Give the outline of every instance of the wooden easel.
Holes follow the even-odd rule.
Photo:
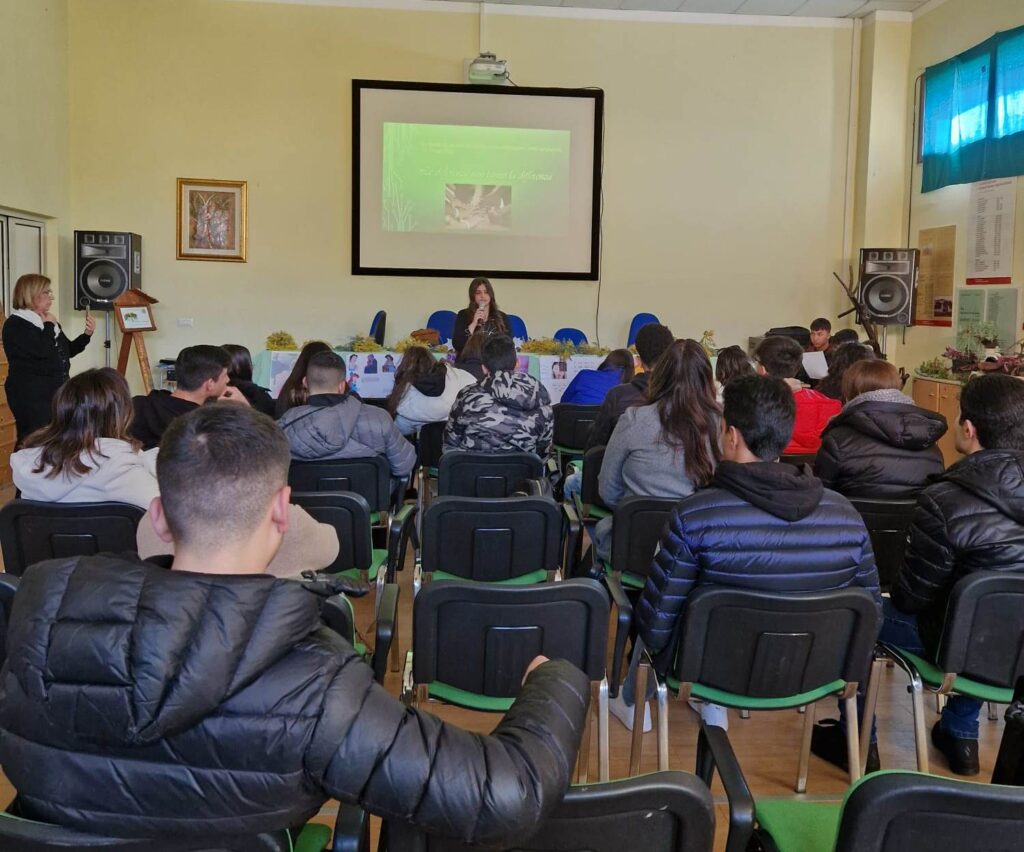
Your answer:
[[[138,290],[128,290],[113,301],[114,311],[122,338],[118,358],[117,369],[122,375],[126,375],[130,352],[133,345],[137,356],[145,394],[149,394],[152,389],[152,375],[146,347],[143,336],[145,332],[157,330],[150,306],[159,301]],[[148,319],[144,327],[136,323],[126,325],[123,307],[136,309],[133,313],[146,315]]]

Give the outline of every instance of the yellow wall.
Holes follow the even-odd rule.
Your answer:
[[[150,356],[171,358],[184,344],[238,341],[258,350],[269,330],[288,329],[300,340],[320,336],[336,343],[366,329],[375,309],[388,309],[389,340],[423,324],[432,308],[462,306],[467,280],[353,278],[350,274],[350,79],[356,77],[460,82],[463,59],[478,52],[477,14],[197,0],[70,0],[71,204],[75,227],[136,230],[144,236],[144,288],[160,300]],[[513,77],[521,85],[601,86],[606,92],[605,199],[601,342],[622,344],[631,315],[652,309],[679,334],[695,335],[714,327],[720,344],[739,342],[772,326],[834,314],[843,303],[830,273],[842,269],[852,24],[807,27],[677,24],[490,14],[486,18],[487,46],[510,60]],[[180,177],[246,179],[249,183],[249,263],[241,264],[175,261],[175,178]],[[535,337],[569,323],[593,334],[598,288],[594,283],[496,282],[502,306],[523,316]],[[194,317],[194,328],[178,328],[177,317]]]
[[[913,95],[915,80],[927,67],[947,59],[988,38],[996,32],[1024,25],[1024,4],[1017,0],[949,0],[913,20],[907,126],[911,127],[917,102]],[[921,166],[914,165],[911,202],[911,244],[916,245],[920,229],[950,225],[957,225],[956,261],[954,287],[963,287],[965,279],[965,262],[967,255],[967,228],[970,185],[952,186],[921,195]],[[896,344],[895,351],[897,360],[909,368],[942,353],[946,345],[954,343],[954,330],[919,327],[906,330],[906,344]],[[1014,269],[1015,287],[1024,284],[1024,180],[1019,180],[1018,187]],[[908,148],[906,155],[909,161],[912,152]]]
[[[0,120],[0,207],[51,219],[45,252],[47,273],[61,282],[61,261],[70,238],[68,215],[69,198],[68,81],[68,0],[1,0],[0,5]],[[58,294],[67,296],[62,288]]]

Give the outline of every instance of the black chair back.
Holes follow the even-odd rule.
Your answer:
[[[438,468],[443,452],[443,438],[446,422],[441,422],[425,424],[420,428],[417,441],[417,461],[419,466],[425,468]]]
[[[991,852],[995,850],[1021,850],[1024,845],[1024,788],[973,783],[928,774],[889,772],[867,776],[849,795],[844,804],[835,848],[837,852],[903,852],[907,850],[948,849],[958,852]]]
[[[534,454],[521,452],[503,453],[485,453],[462,451],[449,451],[444,453],[438,466],[438,496],[453,496],[487,498],[509,497],[522,481],[542,477],[544,470],[542,460]]]
[[[389,511],[391,499],[390,468],[386,459],[382,456],[324,461],[292,461],[289,470],[289,484],[293,490],[304,493],[325,491],[330,492],[353,492],[362,496],[369,505],[371,511]]]
[[[907,538],[916,505],[915,500],[872,500],[860,498],[850,498],[850,501],[860,514],[870,535],[880,582],[883,589],[888,589],[895,581],[902,564],[907,542]]]
[[[541,570],[558,569],[563,523],[560,507],[550,499],[542,497],[513,497],[488,500],[443,496],[429,506],[423,517],[422,568],[424,572],[442,571],[465,579],[486,582],[505,581]]]
[[[13,603],[20,579],[12,574],[0,573],[0,667],[6,661],[6,637]]]
[[[600,405],[580,405],[565,403],[558,403],[553,406],[554,422],[553,442],[557,445],[571,449],[582,451],[586,444],[597,415],[600,409]]]
[[[332,526],[338,535],[339,554],[333,563],[324,569],[327,573],[335,573],[351,569],[368,570],[372,561],[371,512],[368,502],[359,494],[348,492],[302,492],[292,491],[291,501],[302,508],[317,521]]]
[[[136,533],[139,522],[145,514],[144,510],[134,505],[110,502],[100,503],[51,503],[15,499],[0,508],[0,544],[2,548],[5,572],[19,576],[31,565],[48,559],[108,553],[137,552]]]
[[[604,588],[596,581],[588,578],[518,586],[456,581],[438,581],[425,585],[415,598],[413,624],[413,680],[420,685],[437,681],[479,695],[506,698],[518,694],[526,667],[539,654],[568,660],[584,671],[593,682],[604,678],[610,603]]]
[[[698,587],[686,603],[678,635],[674,674],[681,683],[696,683],[737,694],[759,698],[782,698],[807,692],[837,681],[866,683],[881,617],[872,595],[865,589],[849,588],[823,592],[792,594],[775,594],[724,587]]]
[[[580,496],[582,504],[606,508],[600,499],[599,488],[599,477],[605,452],[605,446],[597,446],[586,451],[583,460],[583,472]]]
[[[950,596],[944,628],[936,663],[946,672],[954,673],[995,686],[1012,688],[1024,673],[1024,574],[992,571],[978,571],[970,574],[957,582]]]
[[[611,555],[611,565],[614,570],[639,578],[647,577],[658,544],[663,534],[672,511],[679,501],[674,499],[662,499],[642,497],[630,497],[621,501],[615,508],[613,516]]]
[[[706,786],[694,776],[684,772],[661,772],[600,784],[570,787],[561,803],[531,837],[518,840],[512,849],[533,852],[621,852],[628,850],[649,850],[653,852],[706,852],[712,848],[715,822],[713,800]],[[405,852],[466,852],[483,848],[427,835],[408,824],[387,822],[385,848]]]

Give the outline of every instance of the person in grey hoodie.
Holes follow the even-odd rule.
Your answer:
[[[416,460],[416,450],[403,436],[386,411],[366,404],[348,392],[345,363],[335,352],[319,352],[311,358],[304,382],[309,392],[308,403],[290,409],[277,421],[288,441],[293,459],[306,461],[363,458],[379,455],[386,456],[394,479],[406,478],[412,470]]]

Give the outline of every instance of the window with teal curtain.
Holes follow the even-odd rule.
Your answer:
[[[926,70],[924,77],[924,102],[922,128],[923,193],[949,185],[1024,174],[1024,26],[997,35],[961,54]]]

